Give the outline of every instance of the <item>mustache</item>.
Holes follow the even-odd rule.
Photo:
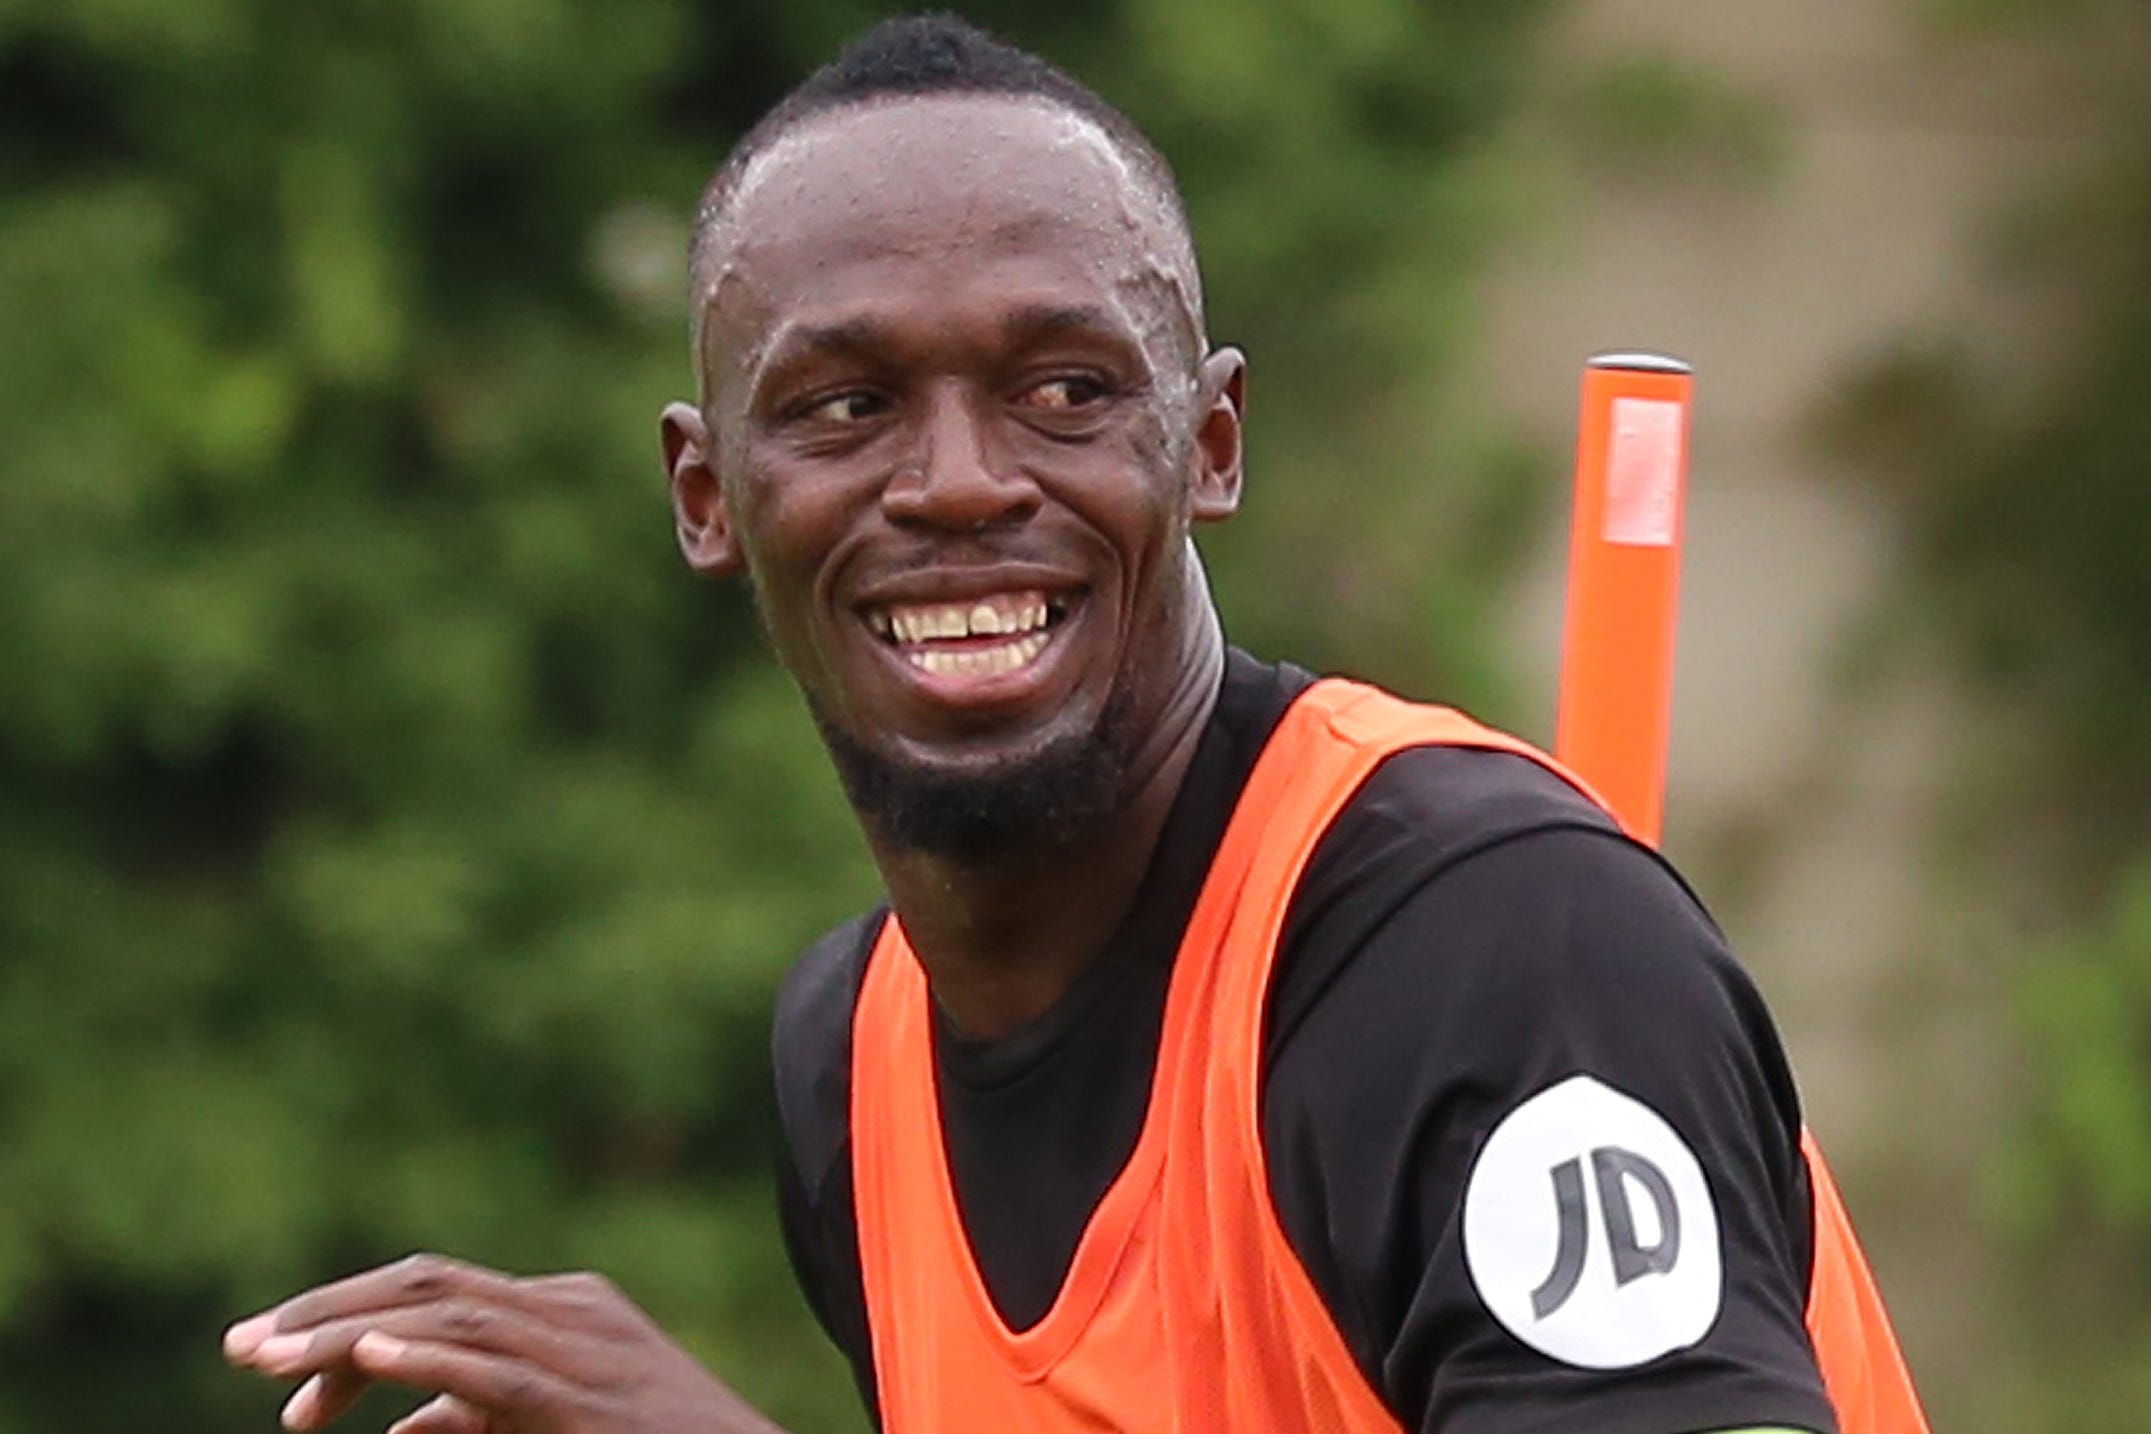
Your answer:
[[[977,533],[914,538],[897,544],[885,540],[877,545],[872,564],[877,578],[899,577],[951,567],[991,567],[1009,565],[1048,566],[1065,563],[1067,555],[1050,552],[1031,533],[989,529]]]

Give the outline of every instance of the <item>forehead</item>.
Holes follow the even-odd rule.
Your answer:
[[[714,242],[698,303],[738,340],[798,311],[861,302],[879,292],[894,302],[949,298],[979,276],[1023,274],[1045,285],[1077,285],[1120,295],[1153,290],[1188,307],[1185,240],[1157,190],[1095,123],[1051,102],[984,96],[933,96],[847,108],[809,120],[776,141],[742,175]]]

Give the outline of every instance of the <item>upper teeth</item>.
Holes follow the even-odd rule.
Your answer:
[[[965,603],[894,606],[872,612],[869,619],[876,631],[904,643],[985,635],[1012,635],[1030,632],[1045,626],[1049,606],[1041,593],[1001,595]]]

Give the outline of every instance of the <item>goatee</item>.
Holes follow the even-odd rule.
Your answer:
[[[1057,739],[1035,753],[977,769],[953,771],[895,759],[867,747],[828,718],[810,698],[808,705],[852,806],[879,839],[900,848],[978,866],[1066,844],[1112,816],[1121,807],[1132,758],[1131,704],[1125,687],[1117,684],[1092,730]]]

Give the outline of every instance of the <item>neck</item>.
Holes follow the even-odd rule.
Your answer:
[[[1126,803],[1108,819],[981,863],[871,843],[892,904],[942,1011],[966,1036],[989,1038],[1005,1034],[1047,1010],[1102,951],[1131,906],[1217,698],[1223,670],[1223,637],[1206,605],[1202,629],[1161,714],[1153,719],[1131,765]]]

